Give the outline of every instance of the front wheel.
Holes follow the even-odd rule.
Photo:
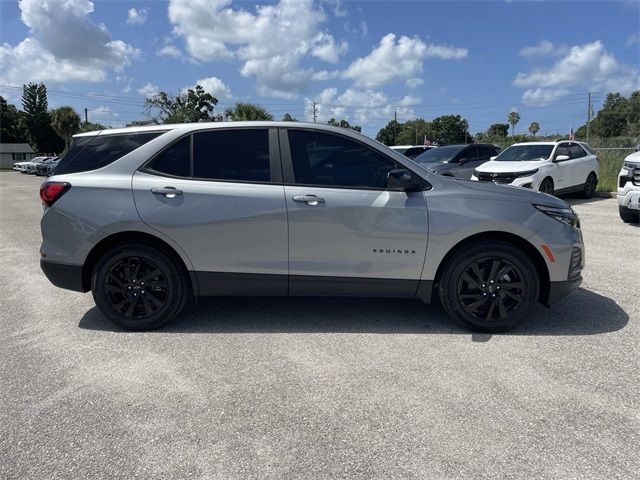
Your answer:
[[[527,254],[519,248],[506,242],[485,240],[460,248],[449,257],[444,265],[439,283],[439,294],[442,305],[450,316],[473,330],[485,332],[501,332],[511,329],[525,318],[534,307],[539,295],[540,282],[535,266]]]
[[[129,244],[115,247],[106,253],[97,264],[92,275],[92,293],[96,304],[103,314],[111,320],[126,329],[139,331],[157,328],[177,317],[186,305],[189,293],[186,273],[176,261],[162,250],[145,244]]]
[[[619,214],[622,221],[626,223],[634,223],[640,221],[640,212],[621,206],[619,206]]]
[[[554,186],[553,181],[551,178],[547,177],[541,183],[539,187],[539,191],[546,194],[553,195],[554,191]]]

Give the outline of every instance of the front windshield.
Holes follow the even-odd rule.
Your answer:
[[[414,159],[415,162],[420,163],[447,163],[452,161],[466,146],[445,146],[431,149],[421,154]]]
[[[536,161],[548,159],[553,149],[553,145],[513,145],[501,152],[493,161]]]

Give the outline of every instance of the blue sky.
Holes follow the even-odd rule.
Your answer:
[[[24,0],[0,2],[0,93],[18,105],[21,85],[32,80],[47,83],[50,107],[70,104],[80,112],[89,109],[89,120],[117,127],[143,117],[143,98],[159,90],[176,93],[199,82],[220,99],[219,110],[240,100],[260,103],[279,120],[286,111],[301,120],[312,119],[312,102],[316,101],[319,122],[334,116],[362,126],[365,134],[373,135],[396,114],[400,121],[418,117],[429,119],[445,114],[459,114],[468,119],[472,133],[486,130],[491,123],[506,122],[508,112],[515,108],[522,118],[515,131],[525,132],[531,120],[541,123],[541,133],[564,132],[585,122],[587,107],[586,92],[593,91],[596,112],[608,91],[627,93],[640,88],[640,1],[559,2],[553,1],[518,2],[281,0],[274,2],[215,0],[188,0],[152,1]]]

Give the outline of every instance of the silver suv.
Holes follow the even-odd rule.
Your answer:
[[[548,306],[579,286],[584,262],[584,248],[577,214],[563,201],[545,194],[513,187],[460,180],[433,175],[400,154],[356,132],[328,126],[286,122],[222,122],[130,128],[80,134],[40,192],[43,205],[41,267],[53,285],[81,292],[92,291],[97,306],[107,317],[125,328],[139,330],[155,328],[177,317],[192,296],[263,295],[408,297],[429,303],[436,294],[451,317],[478,331],[504,331],[528,316],[537,301]]]

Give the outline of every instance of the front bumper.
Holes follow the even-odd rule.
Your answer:
[[[82,265],[73,265],[48,261],[44,259],[40,259],[40,265],[42,270],[49,281],[54,285],[60,288],[80,292],[86,292],[90,289],[84,286],[82,271]]]
[[[582,276],[571,280],[555,282],[550,282],[549,295],[546,303],[545,304],[546,306],[550,306],[558,301],[579,287],[582,282]]]

